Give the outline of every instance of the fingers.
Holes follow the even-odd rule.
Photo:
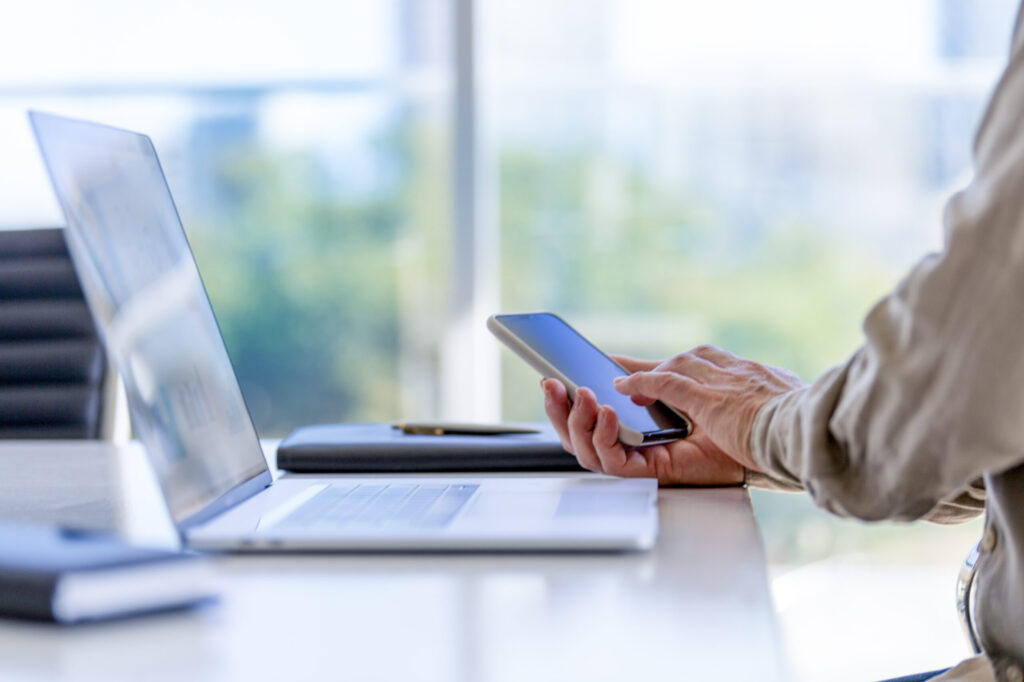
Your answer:
[[[653,474],[644,455],[636,450],[625,448],[618,439],[618,420],[615,412],[610,406],[601,406],[598,411],[597,419],[593,435],[593,442],[601,469],[606,474],[625,477],[648,477]]]
[[[585,467],[611,475],[626,477],[649,477],[655,475],[646,457],[637,450],[626,449],[618,439],[619,427],[616,413],[609,405],[597,406],[592,432],[580,435],[587,440],[580,444],[577,456]],[[585,407],[592,397],[592,394],[581,399]],[[581,400],[578,392],[576,403],[580,404]],[[596,460],[596,465],[589,465]],[[594,399],[594,406],[598,405]]]
[[[652,371],[635,373],[626,377],[616,378],[614,386],[619,392],[632,396],[639,396],[645,399],[654,399],[691,414],[701,406],[701,397],[706,394],[706,389],[701,383],[691,377],[671,371]]]
[[[573,453],[568,427],[568,421],[570,406],[567,390],[561,382],[556,379],[546,378],[541,381],[541,385],[544,392],[544,408],[550,422],[558,435],[564,449],[569,453]]]
[[[702,380],[712,377],[722,369],[734,365],[739,358],[731,353],[710,345],[701,345],[685,353],[677,355],[662,362],[647,360],[643,360],[623,355],[609,356],[629,373],[647,372],[661,370],[677,372]]]
[[[734,365],[739,359],[730,353],[712,346],[699,346],[688,352],[677,355],[651,368],[648,361],[634,361],[636,368],[631,370],[632,374],[647,373],[673,373],[685,376],[700,383],[711,383]],[[662,399],[662,396],[649,396],[632,391],[625,391],[634,397],[634,402],[645,406],[653,402],[650,398]]]
[[[630,373],[641,371],[651,371],[661,363],[658,361],[643,360],[623,355],[609,355],[612,359]]]
[[[613,470],[621,467],[626,457],[624,448],[618,439],[618,424],[617,415],[611,407],[606,405],[599,407],[594,430],[592,436],[592,443],[602,471],[609,474]]]
[[[622,477],[648,477],[661,478],[658,463],[659,457],[663,465],[669,452],[662,446],[656,446],[645,451],[625,448],[618,438],[619,426],[617,415],[611,406],[600,406],[591,390],[581,387],[577,392],[566,422],[572,449],[566,448],[575,454],[581,466],[589,470]],[[559,382],[549,388],[565,390]],[[545,383],[546,394],[550,390]]]
[[[588,388],[578,388],[568,419],[568,430],[573,452],[576,456],[581,466],[591,471],[601,471],[601,465],[593,441],[593,435],[596,425],[598,411],[599,407],[595,396]]]
[[[560,381],[548,378],[541,382],[545,397],[545,410],[566,451],[575,454],[581,466],[589,470],[608,473],[613,475],[640,476],[648,475],[643,457],[634,451],[627,452],[618,440],[618,421],[614,410],[607,406],[599,406],[595,396],[589,389],[583,388],[577,391],[576,400],[570,405],[566,389]]]

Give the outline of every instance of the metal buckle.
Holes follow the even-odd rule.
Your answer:
[[[976,590],[973,589],[978,559],[980,555],[979,547],[980,540],[968,554],[959,572],[956,589],[956,599],[958,615],[963,629],[970,644],[976,654],[983,653],[980,645],[974,620]]]

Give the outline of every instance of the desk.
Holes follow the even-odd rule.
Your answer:
[[[661,535],[652,553],[624,555],[320,555],[226,556],[215,559],[224,581],[221,602],[196,610],[73,628],[0,620],[0,680],[102,682],[310,680],[488,682],[627,680],[775,680],[787,677],[767,581],[763,551],[747,492],[741,488],[663,489],[659,496]],[[80,526],[117,528],[134,539],[158,543],[174,536],[141,449],[85,444],[70,448],[0,443],[0,517],[77,522]]]

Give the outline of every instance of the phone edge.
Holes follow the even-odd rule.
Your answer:
[[[566,386],[570,399],[573,400],[579,387],[505,327],[497,320],[498,314],[487,317],[487,328],[501,342],[545,378],[556,378]],[[619,440],[630,447],[639,447],[668,441],[644,442],[644,434],[619,422]],[[574,332],[593,346],[593,344],[561,317],[553,313],[542,312],[540,313],[519,313],[524,315],[539,314],[547,314],[557,318]],[[594,347],[628,375],[629,372],[598,348]],[[692,431],[692,425],[687,417],[683,417],[688,427],[688,436]]]

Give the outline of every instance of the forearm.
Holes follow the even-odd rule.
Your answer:
[[[940,501],[935,507],[923,516],[922,520],[945,525],[961,523],[977,518],[985,510],[985,490],[983,481],[980,479],[949,499]],[[744,478],[744,484],[751,488],[776,492],[797,493],[806,491],[802,483],[797,479],[786,473],[778,471],[759,471],[747,468]]]
[[[1008,426],[1014,408],[1005,404],[961,403],[962,416],[943,414],[948,404],[940,397],[919,388],[921,383],[893,366],[897,361],[865,362],[863,349],[846,364],[829,371],[810,386],[780,396],[766,404],[755,419],[751,435],[751,453],[763,477],[749,476],[752,484],[775,489],[806,489],[819,505],[838,515],[868,519],[927,520],[939,523],[953,523],[973,518],[984,509],[985,491],[979,479],[980,472],[1020,459],[1016,451],[1007,447],[993,447],[993,443],[1008,443],[1009,435],[998,435]],[[901,381],[886,380],[883,375],[903,377]]]

